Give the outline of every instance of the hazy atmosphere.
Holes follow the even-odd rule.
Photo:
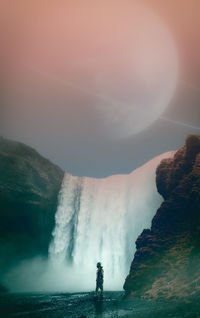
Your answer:
[[[200,0],[79,0],[1,0],[0,6],[0,224],[0,317],[68,318],[167,318],[200,318],[200,91]]]
[[[121,10],[122,3],[117,0],[114,7],[111,2],[101,1],[101,5],[97,2],[86,1],[83,8],[80,0],[76,6],[73,1],[52,1],[51,3],[35,1],[20,1],[16,3],[5,1],[1,2],[1,30],[1,81],[3,90],[1,96],[1,136],[23,142],[35,148],[43,155],[74,175],[100,177],[120,173],[127,173],[159,154],[179,148],[188,134],[199,133],[200,121],[200,88],[199,39],[200,35],[199,20],[199,1],[192,0],[189,5],[187,1],[163,1],[148,1],[127,1]],[[148,41],[147,30],[151,35],[151,41]],[[144,54],[140,54],[142,48]]]

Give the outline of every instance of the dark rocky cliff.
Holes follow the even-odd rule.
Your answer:
[[[0,249],[1,257],[0,266],[2,271],[7,266],[12,264],[17,259],[21,259],[31,257],[35,255],[46,255],[48,251],[48,247],[51,237],[51,233],[54,226],[54,219],[57,203],[57,199],[64,173],[61,169],[40,155],[33,149],[23,144],[0,138]]]
[[[126,279],[124,286],[125,292],[127,296],[137,296],[151,299],[178,300],[187,299],[192,296],[196,297],[200,297],[200,136],[189,136],[184,147],[177,151],[173,159],[166,159],[161,162],[157,169],[156,178],[157,187],[159,192],[163,197],[164,201],[153,218],[151,229],[145,229],[136,241],[136,250],[129,274]]]

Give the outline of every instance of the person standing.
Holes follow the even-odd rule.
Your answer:
[[[104,277],[104,273],[103,268],[100,262],[98,262],[97,265],[96,283],[96,290],[95,294],[97,298],[98,296],[98,292],[99,288],[101,292],[100,296],[102,300],[103,296],[103,287]]]

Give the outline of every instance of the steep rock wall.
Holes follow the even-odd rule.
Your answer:
[[[55,222],[54,220],[57,204],[57,198],[61,185],[64,173],[61,169],[40,155],[33,149],[23,144],[2,138],[0,138],[0,247],[1,259],[0,264],[1,270],[18,259],[30,257],[37,255],[47,255],[52,230]]]
[[[156,180],[158,191],[165,200],[153,218],[151,229],[145,229],[136,241],[136,252],[130,268],[130,272],[126,279],[124,286],[125,292],[127,296],[137,296],[151,299],[176,300],[181,300],[200,295],[200,136],[189,136],[184,147],[177,151],[173,159],[164,159],[158,167],[156,175]]]

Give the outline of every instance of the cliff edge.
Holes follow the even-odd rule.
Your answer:
[[[163,196],[164,201],[153,218],[151,229],[144,229],[142,233],[138,238],[136,242],[136,251],[131,266],[129,274],[126,279],[124,286],[126,296],[173,301],[184,300],[200,296],[200,136],[188,136],[184,147],[177,151],[172,159],[163,159],[156,171],[156,181],[158,192]]]
[[[48,251],[48,247],[51,237],[52,230],[55,222],[54,218],[57,205],[57,199],[64,173],[61,169],[43,157],[33,149],[23,144],[2,138],[0,138],[0,231],[0,252],[1,254],[0,267],[2,271],[18,259],[28,258],[37,255],[47,255]]]

